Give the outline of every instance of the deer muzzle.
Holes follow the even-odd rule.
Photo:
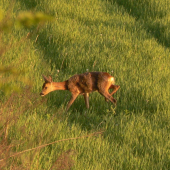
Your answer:
[[[44,96],[44,95],[41,91],[40,96]]]

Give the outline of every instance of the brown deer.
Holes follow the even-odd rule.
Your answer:
[[[43,77],[45,81],[44,85],[43,83],[42,91],[39,95],[44,96],[53,91],[58,90],[68,90],[70,91],[72,95],[70,100],[67,105],[66,111],[68,111],[68,110],[75,100],[80,94],[84,95],[85,103],[87,108],[89,108],[89,93],[94,92],[92,91],[97,91],[102,95],[104,96],[106,101],[110,101],[114,104],[116,104],[118,102],[111,96],[121,87],[117,85],[113,85],[115,84],[115,80],[114,77],[109,74],[105,72],[88,72],[81,74],[77,74],[73,76],[67,80],[62,82],[53,82],[51,76],[47,77],[43,75]],[[113,89],[113,91],[109,94],[108,90],[110,89]]]

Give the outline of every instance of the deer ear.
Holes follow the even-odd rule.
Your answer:
[[[50,78],[45,77],[47,76],[42,75],[44,79],[45,82],[47,83],[51,83],[52,81],[51,75]]]
[[[51,81],[49,82],[53,82],[52,77],[49,75],[48,81],[49,80]]]

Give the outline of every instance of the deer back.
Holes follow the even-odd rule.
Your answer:
[[[109,74],[105,72],[86,72],[88,73],[80,74],[75,75],[68,79],[68,90],[72,92],[73,93],[89,93],[95,91],[104,91],[106,89],[108,90],[111,84],[114,84],[114,77],[113,77]]]

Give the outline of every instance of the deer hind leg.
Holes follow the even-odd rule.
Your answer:
[[[110,94],[112,96],[115,92],[116,94],[117,90],[121,87],[118,85],[112,85],[108,88],[110,89],[114,89],[113,90]],[[106,97],[105,100],[107,103],[109,101]]]
[[[84,95],[84,96],[86,107],[88,110],[89,108],[89,93],[86,93],[82,95]]]
[[[74,94],[73,92],[70,100],[67,105],[66,112],[67,112],[70,107],[78,96],[80,94],[78,93]]]
[[[99,91],[100,94],[104,96],[106,101],[108,101],[108,100],[112,102],[112,103],[116,105],[117,102],[116,99],[115,99],[106,91]]]
[[[113,89],[113,91],[109,94],[112,95],[117,92],[117,90],[121,87],[118,85],[112,85],[108,88],[111,89]]]

